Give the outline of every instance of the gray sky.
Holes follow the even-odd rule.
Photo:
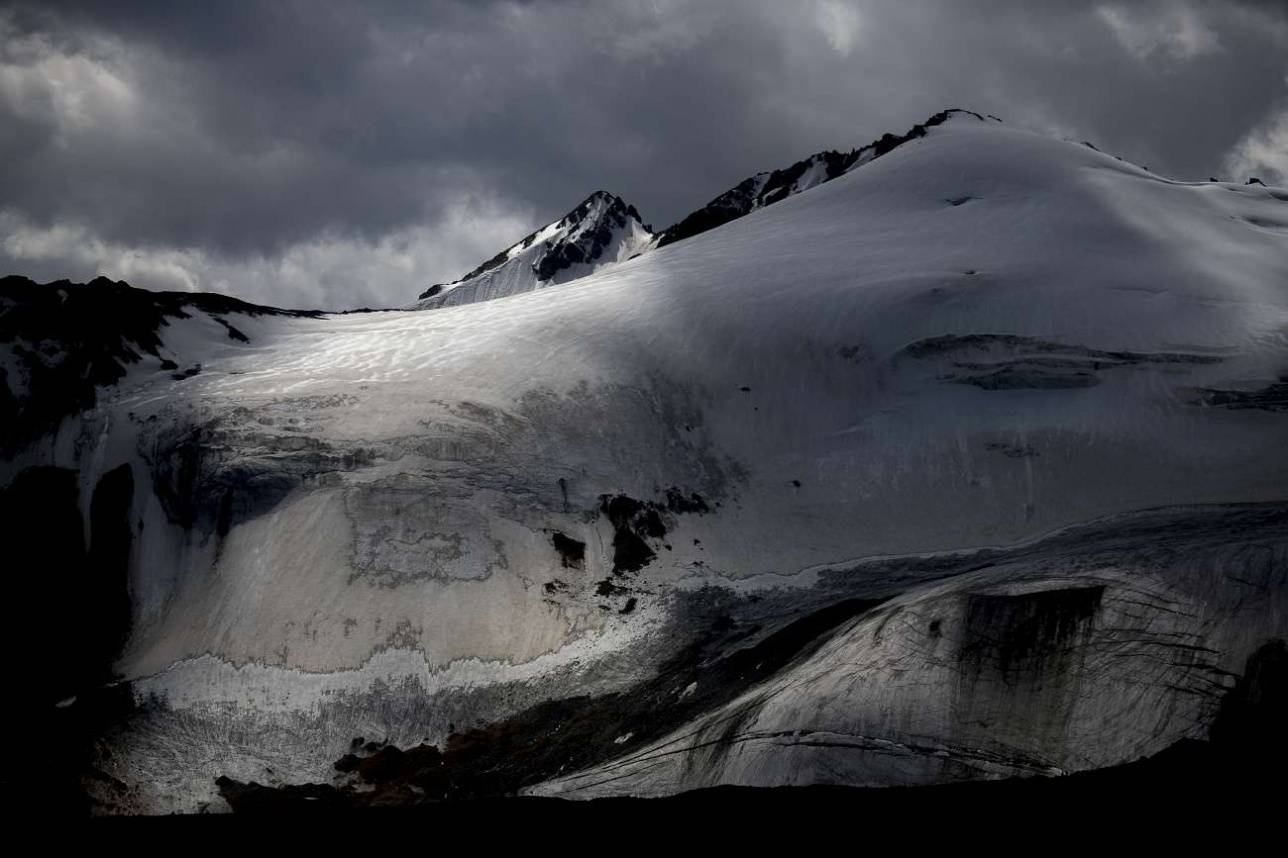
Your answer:
[[[430,283],[452,279],[600,188],[620,194],[660,229],[753,172],[782,166],[823,148],[850,149],[953,105],[996,114],[1009,122],[1083,140],[1173,177],[1288,180],[1288,2],[1006,0],[599,0],[595,2],[184,3],[0,2],[0,273],[83,280],[101,273],[152,289],[213,289],[269,304],[334,308],[403,305]]]

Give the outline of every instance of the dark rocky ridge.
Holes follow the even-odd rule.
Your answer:
[[[168,320],[190,318],[193,312],[205,312],[226,328],[230,340],[246,343],[249,339],[225,318],[228,314],[320,316],[320,311],[284,310],[250,304],[232,297],[211,293],[151,292],[101,277],[82,285],[63,280],[40,284],[22,276],[0,277],[0,344],[7,345],[18,361],[22,377],[9,378],[7,370],[0,366],[0,457],[10,458],[27,444],[52,430],[63,418],[93,407],[97,400],[97,387],[113,385],[125,376],[127,366],[139,363],[146,355],[158,359],[158,368],[167,369],[159,353],[164,346],[162,335]]]
[[[826,182],[838,177],[859,164],[873,160],[892,151],[902,144],[925,136],[928,129],[941,124],[956,114],[967,114],[983,122],[985,118],[971,111],[951,109],[935,114],[902,135],[888,133],[873,142],[849,152],[826,150],[799,161],[786,168],[773,171],[762,184],[757,175],[747,179],[712,200],[704,206],[659,233],[658,248],[708,231],[745,215],[756,209],[778,202],[793,193],[794,184],[810,169],[820,162],[824,165]]]

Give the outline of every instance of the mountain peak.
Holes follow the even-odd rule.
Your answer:
[[[910,141],[925,136],[928,129],[958,117],[972,117],[980,122],[1002,120],[957,107],[938,112],[901,135],[888,133],[866,145],[849,151],[822,150],[785,168],[758,173],[726,191],[667,229],[655,234],[633,205],[605,189],[596,190],[561,218],[536,231],[452,283],[434,285],[420,295],[413,309],[426,309],[493,299],[573,280],[636,255],[707,231],[838,177],[881,156]]]
[[[650,226],[644,223],[636,208],[609,191],[597,190],[560,218],[535,231],[454,282],[434,285],[420,295],[414,309],[426,309],[492,299],[528,291],[585,276],[606,265],[625,260],[651,245],[654,237]]]
[[[593,192],[564,218],[573,218],[580,222],[591,217],[602,219],[609,217],[620,219],[629,218],[639,222],[651,232],[651,227],[645,223],[636,208],[617,195],[605,190],[601,189]]]

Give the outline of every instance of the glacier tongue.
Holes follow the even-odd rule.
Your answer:
[[[92,532],[92,488],[125,464],[131,471],[130,636],[114,668],[147,706],[99,740],[99,758],[125,792],[99,798],[115,811],[188,809],[219,800],[214,780],[326,782],[356,736],[459,752],[514,728],[539,751],[503,784],[564,794],[659,793],[706,783],[911,783],[1104,766],[1205,732],[1251,654],[1285,628],[1285,375],[1288,371],[1288,197],[1282,189],[1169,181],[1094,151],[990,122],[947,121],[863,167],[726,224],[559,288],[427,313],[271,315],[233,307],[167,319],[157,347],[52,432],[0,461],[0,484],[12,487],[28,468],[64,468]],[[559,724],[580,723],[573,768],[553,766]],[[537,238],[477,277],[536,264]],[[21,338],[5,343],[6,368],[30,357]],[[679,752],[659,763],[660,742]]]

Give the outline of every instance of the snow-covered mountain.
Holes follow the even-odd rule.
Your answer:
[[[748,178],[654,236],[633,207],[607,192],[598,191],[567,215],[533,233],[453,283],[434,285],[421,294],[411,309],[427,309],[494,299],[574,280],[649,251],[705,232],[776,202],[836,178],[891,151],[954,116],[970,116],[985,122],[985,117],[970,111],[954,109],[939,112],[902,135],[886,134],[871,143],[848,152],[828,150],[811,155],[784,169],[762,172]]]
[[[952,109],[938,113],[901,135],[887,134],[867,145],[847,152],[829,150],[817,153],[784,169],[759,173],[745,180],[658,234],[655,246],[664,246],[707,231],[764,207],[838,177],[891,151],[904,143],[924,136],[927,130],[941,124],[954,116],[970,116],[985,122],[985,117],[970,111]]]
[[[614,263],[625,260],[639,253],[653,242],[654,236],[635,209],[616,196],[604,191],[597,191],[564,216],[534,232],[454,282],[434,285],[421,294],[411,309],[429,309],[495,299],[521,293],[583,277]]]
[[[97,735],[90,789],[108,811],[218,809],[267,787],[313,783],[303,794],[355,805],[517,791],[563,795],[660,794],[712,784],[910,784],[1082,771],[1157,753],[1181,739],[1205,737],[1252,682],[1270,682],[1288,626],[1288,192],[1277,188],[1171,181],[1090,149],[966,116],[952,116],[857,170],[563,288],[434,311],[311,316],[169,300],[136,291],[147,331],[81,333],[124,322],[99,316],[82,287],[48,299],[6,286],[0,306],[10,413],[28,429],[0,461],[5,545],[35,569],[56,549],[67,564],[118,569],[93,604],[128,601],[128,634],[92,643],[138,704]],[[120,363],[118,373],[89,372],[80,394],[42,412],[57,370],[87,351]],[[18,576],[29,603],[65,612],[80,592],[65,576]],[[70,675],[37,703],[75,714],[96,697],[90,678]],[[67,667],[52,649],[14,646],[51,675]],[[63,312],[23,311],[42,299]]]

